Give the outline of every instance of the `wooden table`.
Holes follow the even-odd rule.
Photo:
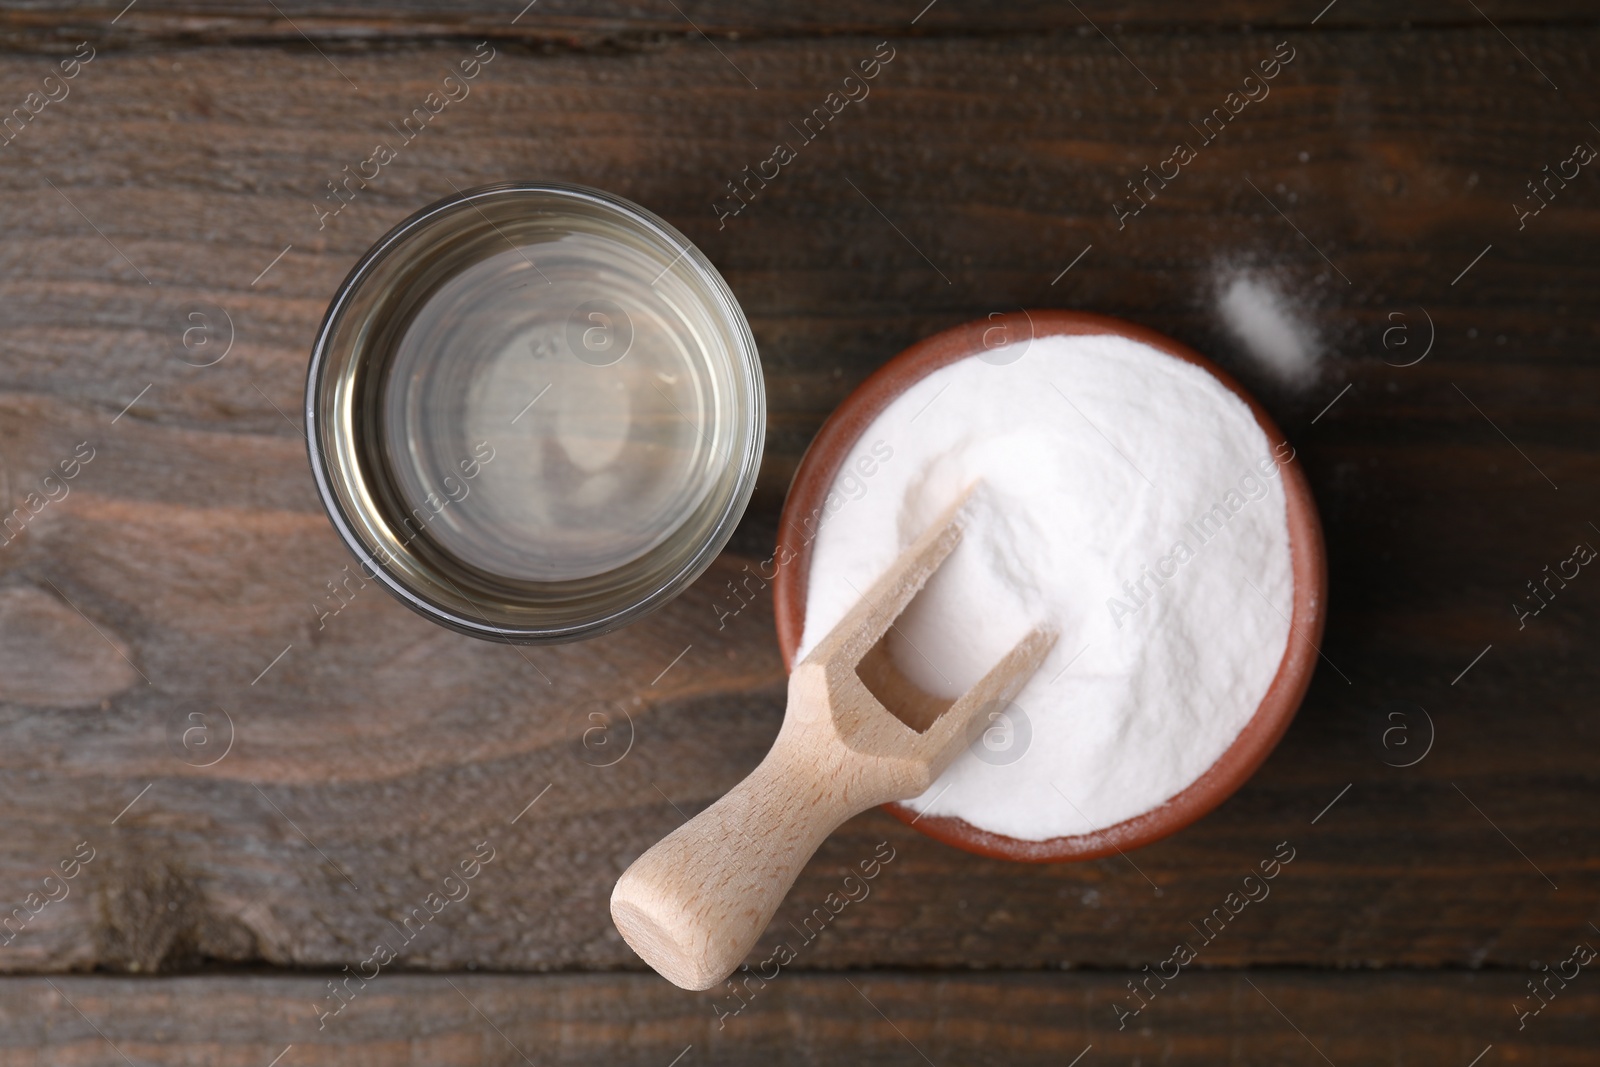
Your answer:
[[[1594,647],[1600,578],[1583,572],[1520,624],[1514,606],[1582,541],[1600,542],[1600,375],[1595,362],[1600,194],[1590,165],[1534,202],[1527,185],[1600,139],[1600,23],[1578,0],[1251,2],[853,4],[693,3],[226,3],[122,1],[56,10],[9,2],[0,16],[0,111],[22,108],[1,151],[0,487],[10,519],[0,565],[0,906],[23,909],[0,956],[0,1064],[938,1064],[1593,1064],[1600,974],[1548,980],[1581,942],[1600,947],[1600,661]],[[876,811],[849,822],[808,866],[763,945],[815,907],[859,858],[894,850],[875,886],[734,1014],[730,992],[683,993],[642,969],[608,922],[609,886],[635,855],[747,773],[777,731],[784,687],[767,594],[718,625],[728,581],[770,548],[786,482],[820,420],[874,367],[929,332],[1015,306],[1084,308],[1134,318],[1211,354],[1257,390],[1304,457],[1327,529],[1332,583],[1324,660],[1291,732],[1247,787],[1195,827],[1131,855],[1065,866],[1009,866],[944,847]],[[610,638],[555,648],[498,647],[436,629],[369,584],[332,599],[350,564],[311,487],[299,415],[307,354],[325,303],[363,249],[415,208],[459,188],[505,178],[561,179],[611,189],[668,217],[719,265],[750,317],[767,374],[771,421],[759,493],[730,550],[684,598]],[[1242,270],[1270,280],[1321,339],[1321,376],[1292,389],[1257,371],[1217,314],[1218,288]],[[325,194],[484,41],[493,54],[466,99],[448,105],[333,217]],[[1118,221],[1118,201],[1286,41],[1294,59],[1135,216]],[[883,42],[894,58],[735,216],[725,186],[761,162]],[[1283,841],[1296,860],[1152,999],[1130,993]],[[464,899],[417,919],[444,876],[484,841],[492,853]],[[340,1001],[329,992],[405,926],[405,951]]]

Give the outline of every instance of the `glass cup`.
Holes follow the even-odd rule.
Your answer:
[[[308,373],[306,418],[312,471],[332,522],[368,574],[421,614],[459,631],[494,640],[533,643],[573,640],[604,633],[654,610],[689,586],[726,544],[754,489],[764,437],[765,397],[757,351],[745,317],[721,275],[680,232],[640,206],[599,190],[560,184],[507,183],[474,189],[424,208],[383,237],[355,267],[336,293],[319,332]]]

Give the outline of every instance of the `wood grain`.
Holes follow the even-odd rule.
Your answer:
[[[887,973],[785,974],[753,993],[741,1011],[719,1016],[713,994],[686,994],[651,976],[431,977],[379,974],[318,1031],[317,1006],[326,995],[326,977],[196,977],[154,980],[89,978],[9,979],[0,982],[0,1064],[207,1064],[216,1067],[261,1067],[282,1054],[281,1067],[354,1064],[679,1065],[969,1064],[978,1067],[1112,1063],[1157,1063],[1178,1067],[1254,1064],[1466,1065],[1492,1047],[1481,1063],[1591,1064],[1594,1020],[1600,1000],[1587,971],[1557,994],[1520,1032],[1513,1004],[1529,1002],[1525,973],[1298,974],[1269,971],[1252,976],[1183,972],[1120,1031],[1114,1005],[1134,1002],[1122,974],[929,974]]]
[[[1075,35],[1095,37],[1108,54],[1125,34],[1150,34],[1171,38],[1195,30],[1268,28],[1307,29],[1440,27],[1505,30],[1564,23],[1593,28],[1594,11],[1580,0],[1548,0],[1480,5],[1478,10],[1447,0],[1424,0],[1401,7],[1376,0],[1340,0],[1335,4],[1276,0],[1228,0],[1200,5],[1174,0],[1076,5],[1029,0],[1000,4],[971,0],[919,0],[903,5],[865,5],[845,0],[796,5],[774,0],[701,0],[687,5],[587,0],[542,0],[538,4],[481,0],[448,5],[437,0],[353,0],[334,5],[306,1],[264,5],[198,0],[141,0],[137,3],[41,5],[12,0],[0,6],[0,47],[15,51],[66,52],[88,35],[112,48],[151,49],[217,44],[306,48],[309,42],[334,51],[383,50],[452,38],[492,40],[543,51],[639,52],[701,44],[708,37],[727,41],[815,36],[870,35],[923,36]]]
[[[204,965],[338,968],[363,960],[482,841],[497,851],[471,889],[405,947],[403,968],[529,970],[634,966],[605,913],[609,885],[636,855],[747,774],[776,735],[784,690],[766,594],[745,568],[770,552],[778,501],[810,434],[851,386],[913,339],[1000,308],[1056,304],[1126,315],[1218,357],[1257,389],[1301,451],[1327,525],[1333,588],[1324,666],[1287,740],[1247,788],[1193,829],[1128,856],[1054,868],[1013,867],[940,847],[877,812],[853,820],[824,845],[756,950],[758,960],[884,841],[896,852],[867,899],[838,914],[807,952],[814,967],[1138,967],[1160,958],[1284,840],[1299,851],[1293,866],[1206,951],[1210,966],[1517,966],[1548,957],[1591,917],[1597,878],[1594,614],[1600,587],[1580,580],[1520,631],[1510,606],[1529,581],[1587,537],[1600,462],[1595,184],[1585,175],[1520,232],[1511,205],[1528,181],[1592,133],[1577,101],[1592,90],[1600,30],[1524,28],[1514,35],[1559,94],[1489,26],[1293,35],[1295,61],[1150,207],[1119,231],[1111,205],[1285,36],[1232,31],[1122,40],[1126,61],[1091,34],[904,40],[863,105],[851,105],[746,209],[720,229],[712,203],[876,46],[878,36],[732,42],[612,55],[499,53],[473,90],[322,230],[323,187],[425,97],[464,44],[367,55],[246,47],[100,53],[2,154],[0,438],[8,511],[83,440],[98,450],[64,499],[41,510],[0,554],[0,585],[30,632],[0,707],[0,915],[20,905],[85,841],[95,858],[0,951],[0,969],[160,971]],[[452,189],[509,176],[581,181],[631,196],[683,228],[724,271],[751,319],[767,372],[772,420],[760,493],[735,547],[688,595],[645,623],[586,644],[528,651],[482,644],[432,628],[368,585],[329,617],[349,562],[315,500],[297,422],[306,356],[325,302],[366,245],[414,209]],[[1321,378],[1300,392],[1273,383],[1230,338],[1215,310],[1219,280],[1251,267],[1282,286],[1326,344]],[[1409,769],[1378,741],[1398,709],[1423,743],[1417,705],[1433,716],[1433,748]],[[1438,334],[1432,355],[1410,368],[1383,341],[1400,313],[1420,345],[1427,313]],[[57,60],[6,55],[0,77],[17,104]],[[232,349],[212,367],[181,339],[197,311]]]

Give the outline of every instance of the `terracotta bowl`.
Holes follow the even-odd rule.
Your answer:
[[[1155,809],[1097,832],[1038,841],[1020,840],[982,830],[956,817],[922,816],[900,802],[884,806],[891,814],[937,840],[986,856],[1028,862],[1082,860],[1139,847],[1178,831],[1216,808],[1260,766],[1287,729],[1310,683],[1325,620],[1326,561],[1320,524],[1306,479],[1297,458],[1281,466],[1292,561],[1293,589],[1292,629],[1278,672],[1251,720],[1217,761],[1193,783]],[[1115,334],[1126,337],[1203,368],[1247,403],[1274,449],[1286,439],[1262,407],[1222,370],[1186,346],[1146,328],[1111,317],[1072,311],[1036,310],[1011,313],[954,327],[911,346],[864,381],[826,421],[799,464],[785,504],[778,541],[778,556],[792,561],[774,577],[774,601],[779,641],[786,668],[791,670],[804,625],[810,554],[801,519],[819,511],[845,457],[870,424],[901,393],[924,376],[951,363],[1030,337]]]

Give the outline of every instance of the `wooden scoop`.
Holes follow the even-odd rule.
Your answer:
[[[960,540],[966,494],[919,537],[790,675],[786,716],[774,745],[759,766],[730,792],[646,852],[622,874],[611,897],[611,915],[627,944],[658,972],[683,989],[705,990],[724,980],[746,958],[799,872],[823,840],[844,821],[870,807],[923,794],[972,738],[968,727],[983,709],[1005,705],[1036,670],[1054,643],[1054,633],[1034,629],[962,697],[951,703],[916,689],[893,666],[881,642],[902,611]]]

